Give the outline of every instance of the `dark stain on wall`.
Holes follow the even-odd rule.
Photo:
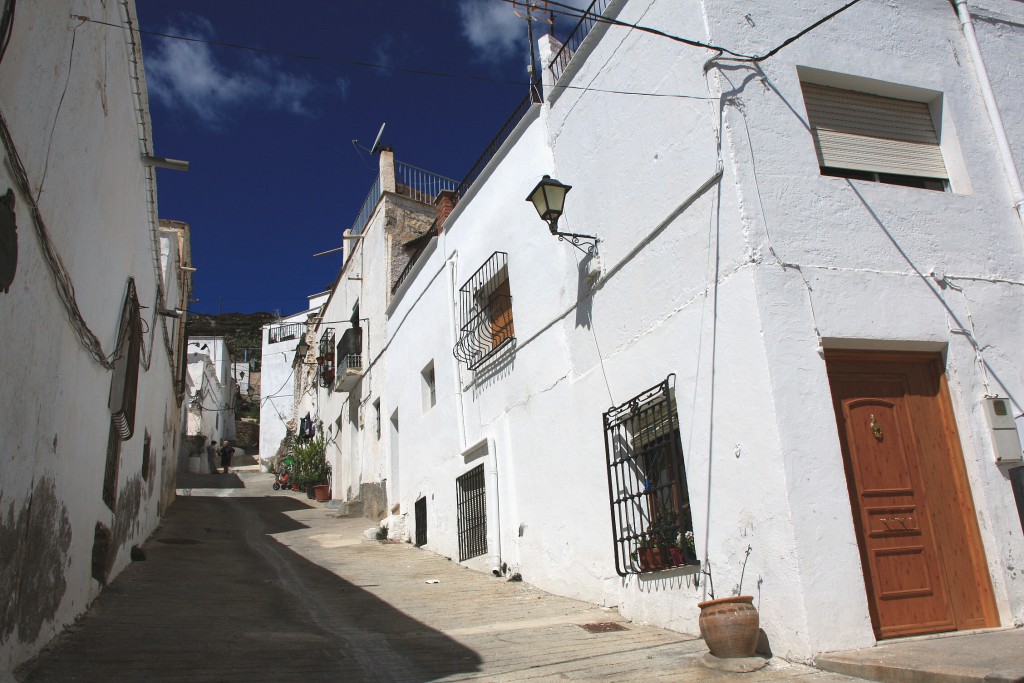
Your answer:
[[[139,514],[141,509],[143,485],[141,475],[136,475],[129,479],[125,486],[119,493],[112,530],[113,538],[112,548],[115,553],[128,542],[129,538],[138,533],[140,526]]]
[[[67,588],[64,574],[69,565],[68,552],[72,537],[72,530],[66,508],[57,496],[53,478],[44,477],[17,511],[12,501],[5,515],[0,507],[0,593],[4,598],[0,603],[0,641],[7,640],[16,629],[21,642],[34,642],[38,637],[44,623],[54,618]]]

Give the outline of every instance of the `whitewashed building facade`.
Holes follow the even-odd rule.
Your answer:
[[[174,310],[186,308],[192,279],[187,230],[158,223],[153,147],[139,34],[68,18],[84,11],[80,3],[60,0],[42,3],[5,3],[0,45],[0,136],[4,155],[0,181],[0,345],[5,350],[0,395],[0,447],[4,464],[0,471],[0,676],[31,656],[83,612],[105,584],[128,564],[131,546],[141,543],[155,530],[165,505],[172,499],[181,410],[183,320]],[[133,1],[90,4],[89,17],[116,26],[138,24]]]
[[[425,212],[413,228],[428,238],[397,288],[386,231],[373,226],[407,218],[380,201],[327,304],[308,363],[334,349],[334,368],[300,407],[322,420],[334,444],[336,498],[350,499],[376,485],[411,541],[485,571],[515,572],[546,590],[610,606],[631,618],[695,634],[699,601],[737,591],[753,595],[774,653],[803,660],[818,652],[866,646],[893,636],[1024,624],[1024,581],[1016,567],[1024,554],[1019,429],[1024,398],[1024,250],[1018,165],[1024,163],[1021,96],[1013,78],[1024,18],[1017,3],[860,2],[806,33],[802,30],[840,6],[800,1],[783,7],[735,1],[598,0],[595,11],[728,51],[694,46],[636,29],[599,22],[561,44],[542,38],[543,104],[527,105],[495,156],[457,188],[459,203],[430,230]],[[558,230],[599,237],[597,256],[555,238],[525,198],[546,174],[572,186]],[[358,368],[340,367],[340,334],[363,320]],[[647,545],[679,547],[679,556],[658,565],[642,551]]]
[[[285,317],[263,326],[262,333],[261,364],[259,453],[262,460],[273,458],[288,433],[288,423],[295,420],[296,348],[299,342],[308,332],[308,322],[310,317],[318,314],[328,294],[322,293],[309,297],[309,306],[307,310]]]

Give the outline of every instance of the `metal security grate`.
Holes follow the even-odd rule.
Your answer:
[[[460,289],[460,325],[459,338],[452,353],[471,370],[475,370],[485,361],[497,355],[502,349],[513,348],[515,343],[513,313],[507,262],[507,253],[496,251],[470,278]]]
[[[604,420],[608,480],[617,574],[623,576],[696,563],[688,492],[673,389],[674,377],[670,375],[665,381],[605,413]]]
[[[459,555],[459,562],[487,553],[487,538],[486,501],[484,471],[482,464],[457,478],[457,500]]]
[[[421,547],[427,544],[427,502],[425,496],[416,501],[415,506],[415,543],[416,547]]]
[[[335,360],[335,333],[334,328],[327,328],[321,336],[318,347],[318,351],[317,362],[319,366],[319,386],[330,389],[333,383],[336,365]]]

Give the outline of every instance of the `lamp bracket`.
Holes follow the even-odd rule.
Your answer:
[[[573,246],[585,254],[594,255],[597,253],[599,238],[595,236],[582,234],[562,232],[555,230],[551,230],[551,234],[558,237],[559,241],[565,241]],[[587,248],[583,248],[580,244],[587,245]]]

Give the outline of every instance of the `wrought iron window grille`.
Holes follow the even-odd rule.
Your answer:
[[[513,348],[515,343],[513,314],[507,263],[507,253],[496,251],[469,279],[460,289],[460,325],[459,338],[453,349],[454,356],[461,362],[465,363],[469,370],[474,370],[504,350]]]
[[[457,512],[459,555],[459,562],[487,553],[486,491],[485,490],[484,465],[481,464],[456,479],[457,489]]]
[[[319,342],[317,361],[319,368],[318,372],[319,380],[319,386],[330,389],[332,387],[335,375],[336,364],[335,357],[335,335],[334,328],[327,328],[322,335]]]
[[[656,571],[680,566],[697,564],[689,499],[674,392],[674,374],[664,381],[603,414],[606,458],[616,570],[620,576]]]

